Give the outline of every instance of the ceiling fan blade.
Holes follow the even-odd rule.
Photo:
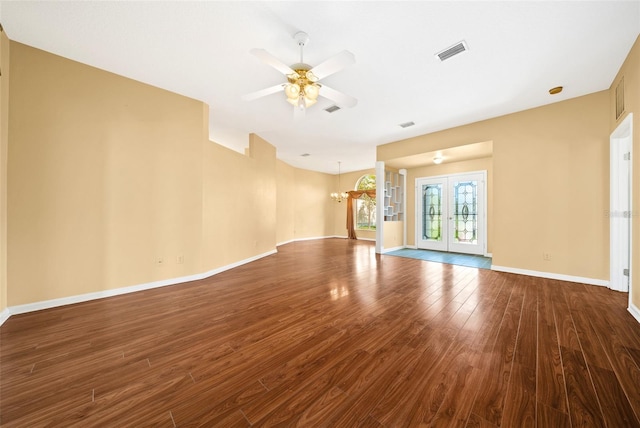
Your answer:
[[[354,54],[346,50],[345,50],[317,65],[310,70],[317,79],[319,80],[341,70],[346,67],[355,63],[355,58]]]
[[[243,95],[242,99],[246,101],[251,101],[261,97],[269,95],[283,90],[285,84],[279,84],[274,86],[263,89],[258,91]]]
[[[341,107],[346,107],[351,108],[357,105],[357,99],[353,97],[326,86],[322,84],[320,89],[319,94],[324,97],[335,102],[335,103]]]
[[[264,49],[253,49],[249,52],[265,63],[271,66],[285,75],[296,73],[291,68],[282,62]]]

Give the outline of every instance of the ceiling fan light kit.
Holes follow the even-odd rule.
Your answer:
[[[284,91],[287,97],[287,101],[293,105],[302,108],[306,108],[316,103],[319,95],[320,85],[314,82],[317,80],[308,69],[300,68],[296,68],[294,73],[287,76],[289,83],[285,85]],[[296,64],[296,66],[307,66],[304,64]]]
[[[244,96],[244,100],[251,100],[284,90],[287,101],[294,106],[294,112],[302,111],[315,104],[320,96],[328,99],[343,107],[354,107],[357,103],[356,99],[319,83],[318,81],[356,62],[354,55],[348,51],[344,51],[332,57],[315,67],[312,67],[304,62],[303,55],[303,48],[309,41],[309,35],[303,32],[297,32],[293,37],[300,48],[300,62],[289,67],[263,49],[252,49],[251,53],[261,60],[284,74],[287,79],[286,83],[267,88]]]

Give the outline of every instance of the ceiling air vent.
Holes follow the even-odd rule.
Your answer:
[[[401,126],[399,127],[406,128],[414,125],[416,124],[412,121],[408,121],[410,122],[406,122],[398,125]]]
[[[468,50],[468,48],[465,41],[462,41],[436,54],[442,62],[456,55]]]
[[[303,157],[307,157],[311,155],[308,153],[304,153],[299,156]]]
[[[332,113],[340,109],[342,109],[336,105],[334,105],[324,109],[324,110],[329,113]]]

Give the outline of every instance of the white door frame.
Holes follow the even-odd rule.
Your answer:
[[[617,126],[610,136],[610,208],[609,212],[610,224],[610,276],[609,287],[614,290],[625,292],[629,291],[629,300],[631,304],[632,282],[631,260],[632,262],[632,223],[631,219],[632,213],[632,180],[633,116],[630,112],[625,119]],[[628,276],[623,273],[627,268]]]
[[[482,209],[480,213],[479,224],[479,230],[483,235],[479,244],[481,250],[480,255],[488,256],[487,249],[487,195],[488,191],[487,186],[487,170],[480,171],[472,171],[460,173],[425,177],[417,177],[415,181],[415,242],[417,248],[420,240],[420,209],[421,191],[418,185],[418,180],[431,180],[435,181],[442,180],[454,180],[458,177],[475,174],[482,175],[482,179],[480,184],[482,188],[482,194],[481,198]],[[445,208],[445,213],[449,215],[450,205],[448,201],[449,195],[443,195],[443,205]],[[444,223],[448,225],[443,229],[443,233],[448,237],[452,226],[448,220]],[[447,243],[447,248],[442,251],[451,251]],[[474,252],[469,252],[469,254],[479,254]]]

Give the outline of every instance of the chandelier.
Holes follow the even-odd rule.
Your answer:
[[[348,193],[344,192],[334,192],[330,194],[330,196],[334,201],[339,202],[339,203],[348,198]],[[338,188],[340,188],[340,174],[341,176],[340,168],[341,162],[338,162],[338,171],[339,169],[338,178]]]

